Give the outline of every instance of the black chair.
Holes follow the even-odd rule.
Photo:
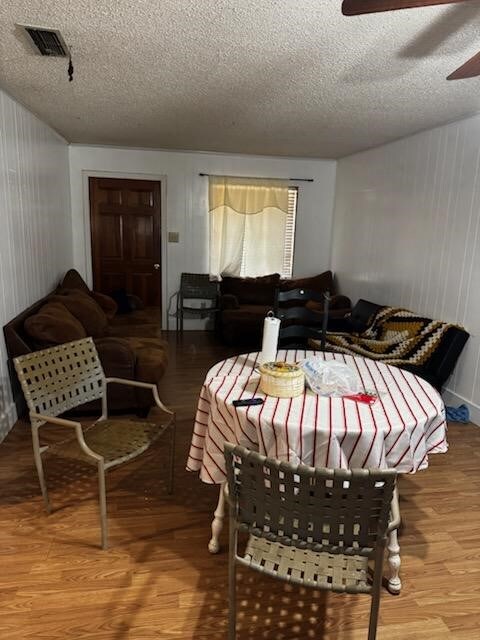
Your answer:
[[[210,280],[208,274],[186,273],[181,273],[180,289],[177,296],[177,311],[176,318],[177,322],[176,326],[177,332],[183,333],[183,324],[185,311],[189,315],[195,315],[204,318],[219,311],[218,300],[218,283]],[[210,301],[210,306],[204,306],[202,307],[186,305],[185,300],[199,300]]]
[[[303,348],[308,345],[308,340],[312,338],[321,340],[321,350],[325,349],[325,344],[330,296],[328,291],[321,293],[306,289],[295,289],[287,291],[276,290],[274,310],[276,317],[280,319],[282,324],[279,333],[279,346]],[[323,303],[323,315],[320,319],[318,312],[302,306],[281,307],[281,303],[293,302],[297,303],[302,301],[305,305],[308,301]]]

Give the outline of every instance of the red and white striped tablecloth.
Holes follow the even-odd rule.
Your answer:
[[[429,453],[443,453],[447,451],[445,409],[440,394],[424,380],[406,371],[364,358],[338,354],[299,350],[279,350],[276,359],[294,363],[310,355],[343,361],[356,371],[365,389],[378,391],[378,399],[372,406],[340,397],[321,397],[308,390],[302,395],[292,399],[280,399],[263,395],[259,389],[260,374],[255,370],[258,353],[243,354],[218,363],[210,369],[201,390],[187,465],[189,471],[200,471],[200,478],[207,483],[222,483],[225,479],[223,445],[225,441],[238,443],[273,458],[320,467],[355,468],[394,468],[401,473],[415,472],[428,466]],[[236,408],[231,404],[234,399],[254,397],[265,398],[263,405]]]

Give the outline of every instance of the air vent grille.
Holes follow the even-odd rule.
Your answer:
[[[36,27],[24,26],[25,30],[42,56],[53,56],[68,57],[68,49],[59,31],[55,30]]]

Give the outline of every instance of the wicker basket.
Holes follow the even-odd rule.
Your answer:
[[[260,365],[260,371],[261,375],[260,386],[261,391],[267,395],[282,398],[290,398],[298,396],[304,392],[305,380],[303,371],[295,364],[280,362],[271,362]]]

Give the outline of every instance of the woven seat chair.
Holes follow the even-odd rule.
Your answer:
[[[372,595],[368,640],[374,640],[376,636],[384,552],[388,533],[400,525],[396,487],[396,470],[349,470],[317,469],[302,465],[298,466],[268,458],[239,446],[225,443],[225,454],[227,473],[226,499],[229,506],[230,533],[229,546],[229,640],[236,638],[236,565],[240,564],[279,579],[305,586],[342,593],[363,593]],[[238,555],[238,531],[249,532],[249,538],[244,555]],[[368,580],[369,562],[374,564],[372,582]]]
[[[15,358],[14,363],[28,407],[32,430],[33,450],[41,490],[47,511],[51,510],[43,469],[42,454],[51,448],[60,455],[81,459],[97,466],[98,472],[101,534],[101,545],[103,549],[108,547],[108,539],[105,479],[106,471],[133,459],[143,452],[168,428],[171,432],[171,437],[168,491],[172,493],[175,434],[175,414],[161,402],[156,385],[117,378],[106,378],[92,338],[85,338]],[[126,385],[151,390],[156,404],[166,415],[165,421],[161,424],[150,422],[108,419],[107,388],[109,384]],[[84,428],[80,422],[57,417],[83,403],[99,399],[102,404],[102,414],[96,422]],[[49,423],[74,430],[74,435],[52,446],[40,444],[39,429]]]

